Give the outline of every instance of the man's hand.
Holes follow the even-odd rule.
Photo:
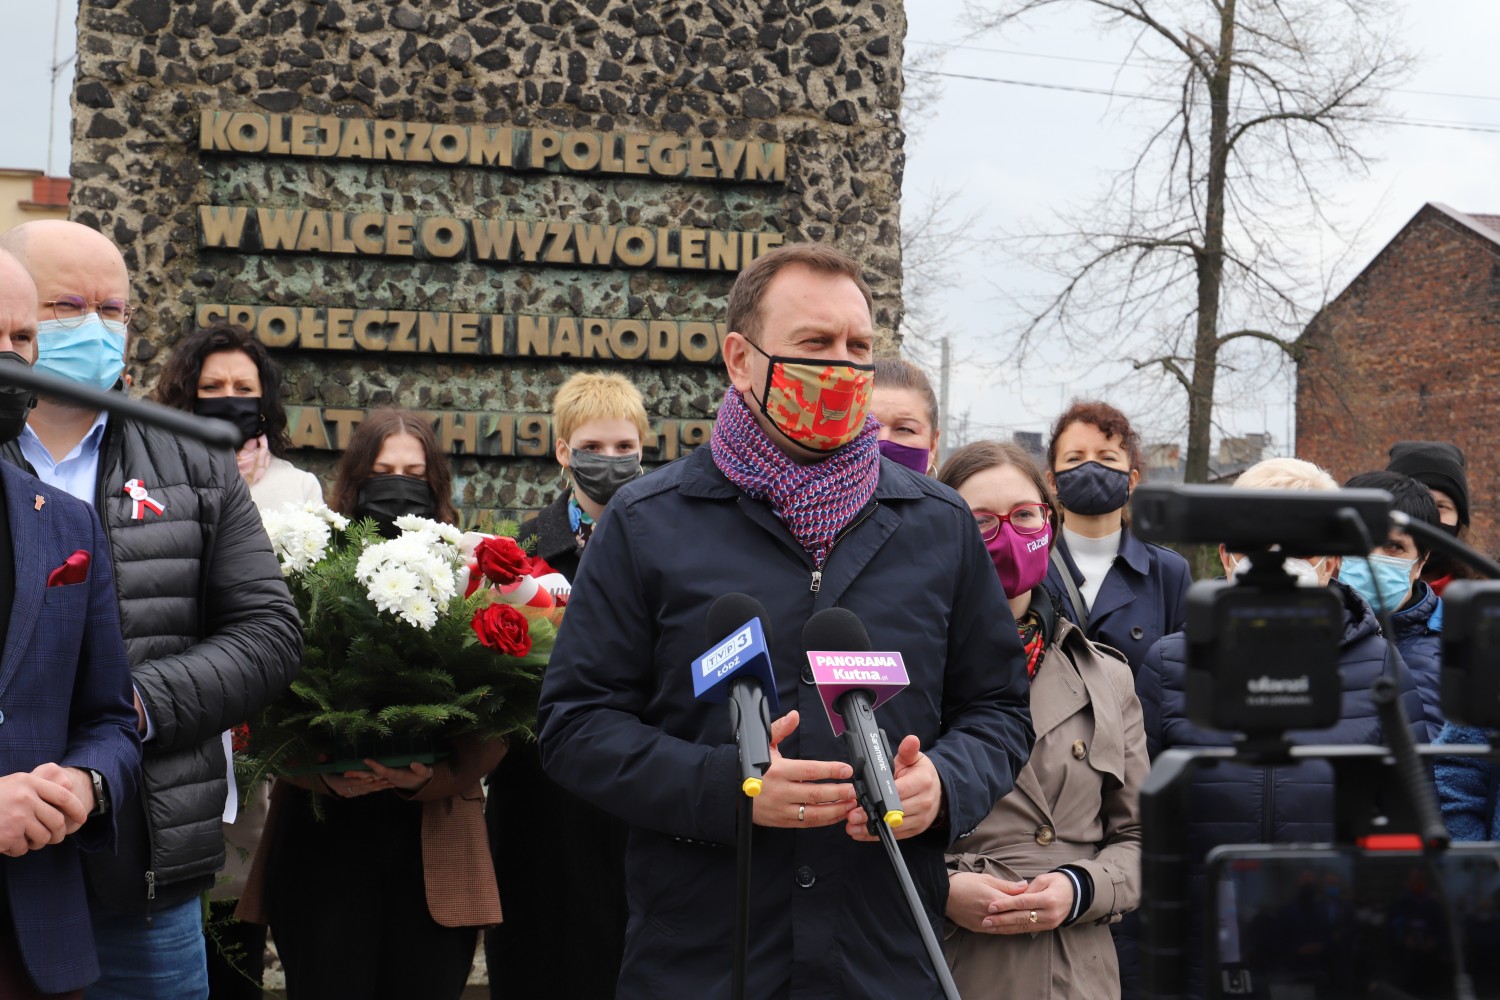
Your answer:
[[[847,763],[785,758],[779,753],[778,744],[795,730],[799,722],[799,713],[794,710],[771,723],[771,764],[764,776],[761,793],[752,799],[754,823],[761,826],[790,828],[827,826],[845,821],[855,804],[853,784],[846,783],[853,775],[852,767]]]
[[[959,872],[950,877],[946,917],[959,926],[974,933],[1000,933],[999,928],[986,923],[986,919],[991,917],[990,906],[1008,896],[1023,893],[1028,887],[1025,881],[1010,882],[985,874],[973,872]]]
[[[1022,934],[1055,929],[1068,917],[1076,900],[1072,880],[1063,872],[1051,871],[1035,877],[1026,891],[991,901],[989,905],[991,915],[985,919],[985,930],[1001,934]]]
[[[66,768],[51,762],[37,766],[32,773],[37,776],[60,785],[68,790],[84,807],[84,818],[75,825],[70,821],[67,833],[71,834],[81,827],[97,806],[92,777],[85,770],[76,767]]]
[[[34,773],[13,773],[0,778],[0,854],[16,857],[48,845],[60,843],[71,829],[77,829],[86,820],[88,811],[73,793],[62,784],[39,776]]]
[[[927,756],[920,751],[920,739],[914,735],[908,735],[902,741],[895,756],[893,771],[897,793],[900,797],[903,814],[903,823],[893,831],[896,839],[905,839],[919,835],[931,827],[942,809],[942,784],[935,767]],[[876,842],[879,838],[868,833],[867,826],[868,818],[863,808],[857,806],[848,815],[847,834],[857,841]]]

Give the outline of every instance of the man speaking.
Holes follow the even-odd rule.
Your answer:
[[[741,272],[730,294],[723,352],[730,381],[709,446],[620,490],[593,532],[543,686],[539,719],[544,767],[559,783],[631,823],[627,863],[629,923],[618,998],[729,997],[732,962],[738,757],[725,706],[695,701],[690,663],[710,646],[704,621],[715,598],[738,591],[763,602],[782,716],[771,729],[778,747],[754,805],[754,869],[750,916],[749,997],[929,998],[940,988],[885,853],[865,830],[843,744],[832,732],[800,646],[802,626],[816,610],[843,606],[863,619],[874,648],[903,654],[911,686],[878,712],[896,750],[896,784],[906,816],[896,834],[933,926],[940,929],[947,889],[942,849],[972,828],[1011,787],[1032,743],[1024,665],[1012,619],[968,507],[949,489],[878,457],[875,420],[869,417],[873,336],[870,294],[854,261],[830,247],[794,244],[771,251]],[[578,927],[587,935],[589,900],[580,898]]]

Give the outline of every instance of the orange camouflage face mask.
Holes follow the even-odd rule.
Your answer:
[[[779,431],[796,444],[814,452],[831,452],[848,443],[862,432],[868,414],[874,379],[874,366],[769,355],[752,342],[751,345],[769,361],[765,389],[759,403],[762,411]]]

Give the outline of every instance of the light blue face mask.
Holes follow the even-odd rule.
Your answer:
[[[1364,559],[1349,557],[1344,560],[1339,573],[1339,579],[1358,593],[1379,613],[1395,613],[1407,599],[1412,582],[1411,576],[1416,560],[1381,555],[1371,555],[1368,559],[1374,570],[1374,577]],[[1380,596],[1376,594],[1375,579],[1379,582]]]
[[[79,384],[107,391],[119,381],[124,370],[125,324],[115,321],[103,321],[97,313],[90,313],[77,325],[67,326],[56,320],[43,320],[37,326],[38,356],[34,367]]]

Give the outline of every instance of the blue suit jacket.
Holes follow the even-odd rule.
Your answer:
[[[1133,673],[1138,673],[1147,652],[1160,639],[1185,628],[1187,591],[1192,582],[1190,567],[1182,556],[1169,549],[1139,540],[1125,527],[1117,555],[1091,606],[1085,635],[1093,642],[1110,646],[1124,654]],[[1080,620],[1056,565],[1049,562],[1046,586],[1059,598],[1062,612],[1076,624]],[[1062,555],[1077,585],[1084,583],[1060,532],[1055,547]]]
[[[130,668],[121,635],[108,543],[92,507],[4,462],[0,470],[15,560],[15,597],[0,659],[0,776],[29,771],[46,762],[95,770],[104,778],[111,808],[61,843],[0,861],[16,936],[28,973],[43,994],[77,990],[99,976],[79,851],[113,850],[116,818],[135,795],[140,775],[140,748],[133,705]],[[80,583],[47,587],[48,575],[79,549],[91,555],[86,579]]]

